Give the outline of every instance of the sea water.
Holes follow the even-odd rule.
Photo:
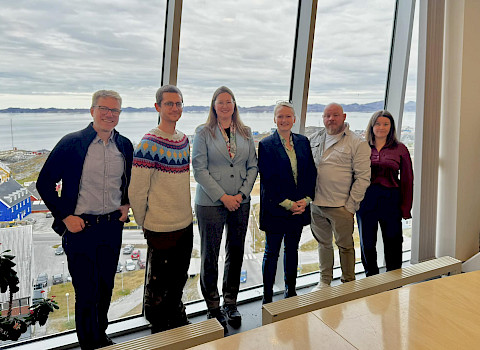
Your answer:
[[[44,149],[51,150],[64,134],[85,128],[92,119],[90,113],[2,113],[0,117],[0,150],[8,150],[14,147],[18,149],[33,151]],[[138,143],[144,134],[151,129],[157,126],[158,114],[149,112],[123,112],[120,116],[119,123],[116,128],[119,132],[130,139],[134,144]],[[244,123],[254,131],[261,133],[268,132],[275,127],[273,119],[273,113],[242,113],[241,117]],[[195,113],[185,112],[177,124],[177,129],[189,135],[193,135],[197,126],[206,122],[207,113]],[[351,130],[365,130],[372,113],[347,112],[347,120]],[[307,113],[306,126],[323,126],[321,113]],[[415,112],[404,113],[403,128],[407,127],[414,128]]]

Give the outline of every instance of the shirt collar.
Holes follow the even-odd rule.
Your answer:
[[[279,136],[283,146],[285,147],[286,141],[286,140],[279,132],[278,134]],[[289,138],[290,144],[294,145],[293,144],[293,139],[292,134],[290,131],[290,136]]]
[[[98,136],[98,132],[92,142],[93,143],[101,143],[99,142],[103,143],[103,140]],[[114,132],[113,129],[108,139],[108,144],[112,142],[114,142]]]

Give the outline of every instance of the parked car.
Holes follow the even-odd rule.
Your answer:
[[[145,259],[138,259],[138,261],[137,262],[140,269],[145,269],[146,267],[146,263]]]
[[[47,287],[48,283],[48,275],[45,273],[40,273],[37,277],[34,289],[41,289]]]
[[[32,225],[36,223],[36,219],[34,218],[25,218],[25,221],[30,224],[32,224]]]
[[[62,246],[61,245],[57,247],[55,251],[55,255],[60,255],[64,254],[64,250]]]
[[[47,218],[52,218],[52,213],[51,212],[47,212],[45,216]]]
[[[134,246],[132,245],[126,245],[123,249],[123,254],[131,254],[134,248]]]
[[[63,278],[63,274],[55,274],[54,276],[53,274],[52,281],[53,285],[60,284],[64,282]]]
[[[40,288],[41,289],[34,289],[32,297],[32,305],[35,305],[42,301],[46,298],[45,294],[46,294],[44,290]]]
[[[136,269],[136,265],[134,261],[131,259],[127,259],[125,263],[125,269],[128,271],[132,271]]]
[[[132,259],[136,260],[140,258],[140,251],[139,249],[135,249],[132,251],[131,258]]]
[[[242,270],[241,273],[240,277],[240,281],[241,283],[245,283],[247,280],[247,270]]]
[[[117,269],[116,271],[117,273],[121,273],[123,270],[123,266],[119,261],[117,265]]]

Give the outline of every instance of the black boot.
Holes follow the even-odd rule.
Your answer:
[[[240,327],[241,323],[242,317],[240,313],[237,308],[236,304],[224,304],[223,306],[223,310],[224,310],[228,320],[228,322],[232,327],[236,328]]]
[[[171,329],[179,327],[186,325],[191,324],[187,317],[185,307],[181,301],[178,307],[174,309],[176,310],[172,310],[172,315],[169,320],[169,329]]]
[[[227,327],[227,323],[224,312],[221,308],[217,308],[213,309],[209,309],[207,313],[207,319],[216,318],[220,324],[224,327],[225,332],[229,331],[228,330]]]

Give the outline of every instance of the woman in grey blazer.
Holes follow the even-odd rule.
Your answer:
[[[193,143],[192,164],[196,183],[195,209],[201,238],[201,272],[200,279],[201,289],[208,308],[207,318],[216,318],[225,328],[228,320],[232,326],[239,326],[241,322],[241,315],[237,309],[236,303],[240,280],[241,267],[243,262],[244,246],[250,207],[250,193],[257,176],[257,158],[251,130],[243,124],[240,119],[234,96],[231,90],[223,86],[214,91],[207,122],[197,128]],[[221,239],[226,226],[226,251],[223,284],[223,309],[220,308],[220,299],[217,286],[218,274],[218,262]]]

